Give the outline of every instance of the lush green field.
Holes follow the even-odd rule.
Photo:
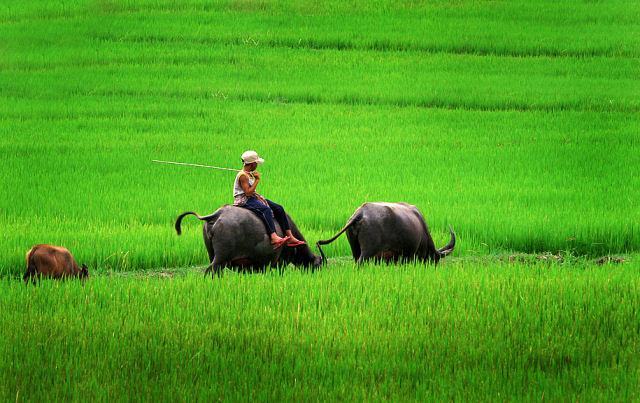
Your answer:
[[[0,357],[0,399],[38,400],[131,397],[265,399],[470,399],[638,400],[639,372],[638,253],[640,249],[640,97],[640,4],[632,1],[382,1],[378,2],[93,0],[12,2],[0,5],[0,223],[4,230],[0,242]],[[405,201],[420,207],[439,246],[447,242],[449,224],[459,236],[456,251],[436,269],[409,266],[355,268],[348,262],[349,248],[345,238],[326,248],[332,262],[322,273],[287,272],[252,276],[226,275],[220,282],[203,281],[196,269],[176,269],[207,264],[199,221],[185,221],[183,237],[176,237],[172,221],[185,210],[209,213],[231,200],[232,173],[151,164],[153,158],[240,168],[239,155],[254,148],[266,159],[260,192],[284,205],[312,244],[337,232],[356,208],[365,201]],[[94,274],[85,287],[70,283],[24,287],[14,278],[24,272],[24,253],[36,242],[66,245]],[[594,266],[595,256],[625,255],[625,265]],[[531,260],[507,265],[494,257],[528,253]],[[563,264],[539,263],[535,256],[563,255]],[[152,273],[178,273],[170,280]]]
[[[151,165],[151,158],[237,166],[242,150],[257,149],[266,159],[262,192],[285,206],[312,241],[332,235],[364,200],[406,201],[420,207],[441,244],[447,238],[446,225],[452,225],[460,237],[458,254],[475,254],[504,249],[531,252],[567,250],[590,255],[636,251],[640,244],[639,215],[640,178],[632,169],[640,164],[638,74],[640,8],[632,2],[542,2],[538,4],[456,2],[363,4],[280,2],[100,2],[9,4],[0,9],[1,52],[0,150],[3,155],[0,221],[4,227],[0,272],[22,273],[24,252],[34,243],[47,242],[66,245],[93,267],[122,269],[183,266],[207,262],[196,222],[181,240],[171,230],[175,216],[186,209],[206,213],[231,200],[232,173]],[[330,253],[348,255],[348,245],[343,239]]]
[[[14,281],[0,281],[0,305],[4,322],[0,346],[1,400],[11,400],[151,400],[331,400],[526,400],[631,401],[640,399],[640,267],[637,263],[624,266],[595,266],[579,262],[568,267],[548,263],[526,264],[488,264],[459,260],[437,269],[408,265],[404,267],[336,265],[315,274],[293,271],[260,275],[228,275],[215,282],[203,279],[199,272],[177,273],[173,278],[115,275],[90,279],[83,288],[76,282],[58,283],[47,281],[37,287],[26,287]]]

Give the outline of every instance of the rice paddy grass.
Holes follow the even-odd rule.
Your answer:
[[[638,276],[640,175],[639,65],[640,5],[631,1],[502,2],[494,1],[382,1],[378,2],[93,0],[64,2],[32,1],[0,5],[0,247],[0,400],[395,400],[637,400],[640,381]],[[352,265],[345,238],[326,248],[330,264],[316,274],[292,269],[255,275],[226,274],[219,280],[203,279],[198,268],[208,263],[198,220],[185,221],[181,238],[172,230],[175,217],[183,211],[211,212],[232,200],[233,173],[151,164],[152,158],[240,168],[240,153],[255,148],[266,160],[260,192],[285,206],[311,244],[335,234],[359,205],[367,201],[405,201],[423,211],[437,246],[446,244],[450,224],[459,236],[456,251],[438,266]],[[25,270],[24,253],[37,242],[64,245],[94,274],[87,283],[43,281],[34,288],[16,280]],[[601,266],[594,263],[596,256],[623,256]]]
[[[313,274],[292,270],[251,275],[227,273],[220,280],[203,279],[199,271],[166,272],[161,276],[97,276],[84,283],[43,281],[36,287],[5,280],[0,283],[3,328],[0,343],[2,381],[0,391],[1,400],[167,400],[439,400],[482,400],[492,397],[509,400],[637,400],[640,378],[639,347],[640,283],[637,263],[597,266],[579,259],[568,265],[540,261],[536,263],[480,262],[454,258],[436,269],[419,265],[358,267],[343,262]]]
[[[446,243],[448,224],[459,234],[459,254],[504,250],[535,252],[567,250],[590,255],[634,252],[640,246],[636,202],[640,183],[632,168],[639,163],[637,122],[633,114],[584,111],[477,111],[370,105],[346,105],[210,100],[190,100],[174,105],[150,102],[115,97],[78,104],[68,116],[63,105],[52,105],[44,114],[60,112],[65,116],[50,118],[40,116],[5,127],[0,144],[5,160],[1,170],[4,185],[1,199],[5,232],[2,261],[3,272],[22,272],[24,252],[34,243],[63,243],[93,267],[165,267],[201,264],[206,261],[198,222],[187,222],[184,238],[176,237],[172,224],[179,212],[193,210],[206,214],[231,201],[232,173],[155,165],[150,159],[186,161],[235,167],[243,149],[258,148],[267,160],[261,192],[284,205],[312,243],[335,233],[363,201],[408,201],[422,209],[438,243]],[[340,256],[350,253],[343,239],[330,254]]]

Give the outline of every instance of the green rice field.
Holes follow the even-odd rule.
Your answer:
[[[4,326],[0,343],[3,400],[86,400],[88,396],[100,400],[348,400],[582,400],[635,400],[639,399],[640,266],[595,266],[580,264],[565,267],[555,264],[486,264],[458,261],[435,270],[411,265],[400,267],[370,266],[357,269],[350,265],[332,266],[314,275],[297,271],[259,275],[226,274],[221,281],[203,281],[199,271],[151,276],[98,276],[81,287],[74,283],[43,282],[39,287],[26,287],[3,281],[0,286]]]
[[[0,400],[420,400],[639,400],[640,380],[640,79],[640,4],[633,1],[442,1],[108,0],[7,2],[0,5],[0,221]],[[329,264],[315,274],[294,269],[250,275],[227,272],[221,279],[203,279],[201,269],[208,263],[199,220],[186,219],[180,238],[172,227],[178,214],[191,210],[205,215],[232,201],[233,172],[152,164],[153,159],[198,163],[241,169],[240,154],[254,148],[265,160],[259,192],[285,206],[311,244],[336,234],[358,206],[367,201],[404,201],[422,210],[437,246],[447,244],[449,224],[459,237],[454,253],[436,266],[353,265],[345,236],[326,248]],[[25,252],[38,242],[65,246],[90,269],[87,283],[44,281],[36,287],[24,287]]]

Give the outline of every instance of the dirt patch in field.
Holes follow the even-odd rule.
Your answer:
[[[168,279],[172,279],[176,277],[185,276],[190,273],[199,273],[203,272],[204,267],[188,267],[184,268],[165,268],[153,270],[124,271],[122,272],[112,272],[106,273],[107,276],[126,277],[153,278]]]
[[[497,260],[504,262],[532,264],[542,262],[554,263],[591,262],[598,265],[613,264],[623,264],[629,262],[629,258],[622,256],[605,256],[595,259],[584,256],[576,256],[568,254],[546,252],[541,254],[514,253],[497,256]]]
[[[541,254],[536,254],[518,253],[500,256],[499,255],[498,260],[513,263],[527,263],[546,262],[561,263],[565,260],[563,256],[558,254],[548,252]]]
[[[627,259],[623,257],[617,256],[604,256],[595,260],[594,262],[599,265],[612,264],[622,264],[627,262]]]

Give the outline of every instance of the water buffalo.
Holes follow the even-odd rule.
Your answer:
[[[423,262],[432,261],[436,264],[443,257],[451,253],[454,249],[456,240],[455,234],[450,227],[451,240],[446,246],[440,249],[436,249],[426,223],[421,213],[415,206],[405,203],[394,203],[377,202],[373,203],[365,203],[356,210],[342,230],[330,239],[317,241],[317,245],[322,257],[326,261],[321,245],[330,244],[346,231],[354,259],[359,263],[372,259],[378,261],[418,260]]]
[[[88,270],[87,266],[83,264],[81,268],[78,265],[70,252],[64,247],[42,244],[33,247],[27,252],[26,257],[27,270],[23,278],[24,282],[40,277],[46,277],[58,279],[73,277],[77,277],[84,279],[88,277]]]
[[[316,268],[322,266],[322,257],[314,255],[306,244],[293,248],[284,246],[275,250],[272,246],[263,221],[250,210],[240,207],[225,205],[210,215],[202,217],[193,212],[185,212],[178,216],[175,224],[176,234],[181,235],[181,220],[188,215],[193,215],[204,222],[203,229],[204,242],[210,259],[210,264],[205,271],[205,275],[210,271],[218,275],[223,268],[235,268],[244,271],[262,271],[268,266],[284,266],[289,263],[298,266]],[[293,235],[300,240],[305,240],[292,219],[287,215]],[[276,221],[276,232],[281,236],[283,235],[280,226]]]

